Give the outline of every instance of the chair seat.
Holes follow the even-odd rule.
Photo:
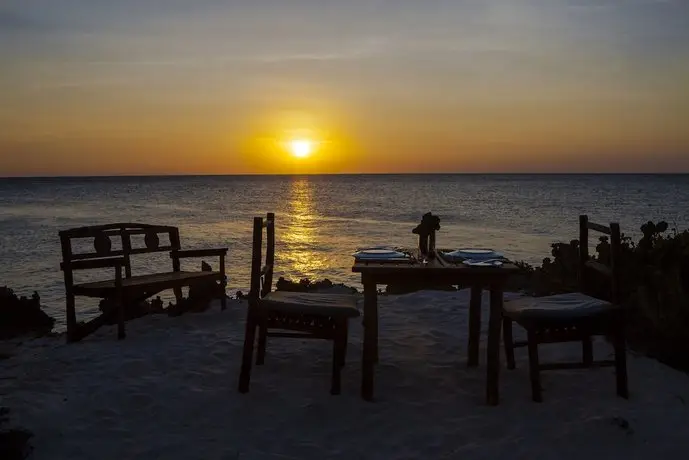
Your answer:
[[[261,308],[289,313],[319,315],[334,317],[344,317],[348,318],[357,317],[360,315],[359,311],[356,307],[357,303],[357,297],[352,295],[311,293],[280,291],[275,291],[269,293],[263,297],[259,304]]]
[[[539,297],[524,297],[504,302],[503,314],[508,317],[518,322],[522,320],[537,321],[555,321],[553,322],[583,320],[609,313],[617,308],[612,303],[589,296],[578,292]]]

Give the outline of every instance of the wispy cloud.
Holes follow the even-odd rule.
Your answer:
[[[250,58],[258,62],[271,63],[278,63],[296,61],[317,61],[350,60],[363,59],[378,56],[383,54],[391,48],[390,40],[380,37],[369,38],[363,37],[352,42],[328,49],[323,48],[319,49],[303,51],[299,50],[270,54],[264,54],[260,53]]]

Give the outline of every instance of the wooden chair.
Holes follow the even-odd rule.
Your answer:
[[[537,297],[525,297],[505,302],[503,310],[503,335],[508,369],[515,369],[514,347],[528,346],[532,399],[537,402],[542,402],[540,370],[571,369],[608,366],[615,366],[617,395],[628,399],[628,391],[624,321],[624,311],[619,304],[619,262],[621,239],[619,224],[615,223],[606,226],[591,222],[585,214],[580,219],[579,260],[579,272],[580,292]],[[557,342],[582,341],[583,362],[553,363],[539,364],[538,344]],[[610,266],[589,259],[588,246],[589,230],[593,230],[610,236]],[[591,338],[595,335],[604,335],[612,339],[615,355],[614,360],[594,361]],[[610,300],[603,300],[592,295],[594,273],[604,277],[610,284]],[[512,325],[514,321],[526,329],[528,338],[526,342],[514,342],[512,338]]]
[[[256,364],[261,366],[264,362],[268,337],[333,340],[333,358],[331,388],[331,395],[339,394],[341,390],[341,369],[344,365],[347,345],[348,319],[359,316],[356,296],[279,291],[271,292],[275,253],[275,221],[273,213],[268,213],[265,221],[260,217],[255,217],[253,225],[253,242],[251,272],[251,282],[241,369],[239,380],[239,392],[244,393],[249,391],[254,344],[258,328],[258,344]],[[266,231],[266,250],[265,265],[262,265],[262,241],[264,227]]]

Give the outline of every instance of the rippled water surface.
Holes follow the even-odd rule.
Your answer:
[[[624,232],[636,234],[641,223],[650,219],[664,219],[682,229],[689,227],[689,175],[401,175],[353,176],[270,176],[0,179],[0,285],[7,284],[24,295],[38,290],[48,311],[62,322],[64,303],[58,230],[119,221],[174,225],[180,227],[183,248],[229,247],[229,291],[246,290],[248,285],[252,217],[274,211],[277,216],[277,273],[293,277],[328,278],[336,282],[358,284],[357,276],[351,273],[352,253],[357,246],[372,244],[415,245],[412,229],[424,212],[432,211],[442,217],[438,245],[445,247],[487,246],[502,250],[512,258],[538,263],[550,252],[549,243],[576,237],[578,214],[587,212],[595,221],[620,221]],[[133,268],[140,274],[170,267],[170,259],[164,256],[140,259]],[[81,302],[84,315],[94,311],[93,303]]]

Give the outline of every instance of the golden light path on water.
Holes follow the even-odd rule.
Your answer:
[[[328,259],[324,251],[317,251],[316,247],[319,237],[318,217],[314,207],[313,184],[304,178],[294,179],[290,186],[289,197],[289,215],[285,217],[281,226],[278,222],[276,232],[282,232],[277,244],[283,246],[277,256],[279,262],[288,272],[300,277],[306,277],[313,279],[322,271],[328,267]]]

